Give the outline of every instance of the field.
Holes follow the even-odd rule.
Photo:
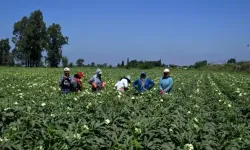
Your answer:
[[[222,72],[197,71],[181,70],[176,69],[171,72],[174,80],[174,89],[171,95],[160,96],[157,90],[157,85],[151,91],[138,96],[133,96],[134,89],[130,88],[129,92],[125,94],[120,94],[114,90],[114,85],[122,75],[130,75],[133,81],[139,77],[141,70],[131,69],[132,70],[120,69],[103,69],[103,77],[106,83],[105,90],[98,94],[91,93],[87,80],[95,73],[95,69],[87,68],[73,68],[72,73],[79,71],[83,71],[85,75],[84,81],[84,89],[81,93],[64,96],[59,96],[58,80],[62,73],[62,69],[30,68],[7,68],[1,67],[0,72],[1,81],[0,86],[0,149],[89,149],[93,150],[98,149],[119,149],[123,150],[128,149],[177,149],[200,149],[209,150],[216,149],[223,150],[250,149],[250,92],[250,78],[244,74],[233,74]],[[162,74],[163,67],[159,69],[146,70],[147,75],[157,84]]]

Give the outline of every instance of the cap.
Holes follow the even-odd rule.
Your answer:
[[[131,80],[129,79],[131,79],[129,75],[128,74],[127,79]]]
[[[98,74],[102,74],[102,70],[101,69],[97,69],[96,72]]]
[[[67,67],[63,69],[65,70],[63,71],[69,71],[71,70]]]
[[[169,73],[171,71],[168,69],[164,69],[164,73]]]
[[[141,75],[146,75],[146,73],[145,72],[141,72]]]

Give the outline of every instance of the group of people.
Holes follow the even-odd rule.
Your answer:
[[[84,76],[83,72],[78,72],[78,73],[74,75],[74,77],[70,76],[70,69],[68,68],[64,68],[64,75],[60,78],[59,83],[59,85],[61,89],[61,93],[66,94],[70,93],[71,92],[80,92],[82,89],[82,80]],[[153,88],[155,84],[151,79],[147,78],[146,72],[142,72],[139,79],[135,80],[132,84],[132,88],[133,87],[136,89],[137,93],[141,93],[149,90]],[[172,90],[173,84],[173,80],[171,76],[170,75],[170,70],[166,68],[163,72],[163,77],[160,78],[158,89],[160,94],[163,95],[166,93],[168,93]],[[105,84],[102,79],[101,74],[102,76],[102,71],[101,69],[97,69],[95,75],[92,76],[88,81],[88,82],[91,86],[93,92],[98,91],[104,89]],[[121,78],[115,85],[116,90],[120,92],[124,92],[128,90],[129,84],[131,83],[131,79],[129,75]]]

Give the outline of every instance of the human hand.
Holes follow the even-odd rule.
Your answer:
[[[162,95],[164,95],[165,91],[163,90],[161,90],[160,93]]]

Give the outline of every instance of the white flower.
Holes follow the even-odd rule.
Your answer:
[[[89,130],[88,126],[86,125],[84,125],[83,128],[87,130]]]
[[[242,95],[242,93],[239,93],[240,98]]]
[[[245,95],[247,95],[247,93],[242,94]]]
[[[191,114],[190,110],[189,112],[188,110],[187,114]]]
[[[173,129],[171,128],[170,127],[169,132],[173,132]]]
[[[69,112],[65,113],[69,115],[70,113]]]
[[[105,124],[109,124],[110,122],[109,118],[108,120],[107,118],[105,121]]]
[[[82,139],[81,138],[80,134],[74,134],[74,136],[73,134],[74,138],[78,139]]]
[[[178,90],[181,90],[181,88],[178,88]]]
[[[160,99],[160,102],[163,102],[163,99]]]
[[[199,93],[199,89],[197,89],[196,92]]]
[[[68,110],[73,110],[69,107],[67,107]]]
[[[218,93],[218,95],[221,95],[221,93]]]
[[[231,106],[231,104],[228,104],[229,109]]]
[[[198,122],[198,119],[196,118],[193,119],[195,120],[193,121]]]
[[[39,146],[39,149],[42,150],[44,149],[43,146]]]
[[[118,98],[121,98],[120,94],[119,96],[118,94]]]
[[[55,117],[55,114],[51,114],[51,117]]]
[[[18,103],[16,102],[13,104],[18,105]]]
[[[195,108],[199,108],[199,107],[196,103]]]
[[[220,102],[222,102],[221,98],[219,101]]]
[[[45,106],[46,104],[47,103],[42,103],[41,106]]]
[[[196,128],[197,130],[198,126],[197,124],[196,124],[194,124],[194,128]]]
[[[9,107],[5,108],[4,107],[4,111],[6,111],[10,109]]]
[[[100,93],[96,94],[100,96],[102,94]]]
[[[56,87],[51,88],[55,91],[57,90]]]
[[[135,99],[135,97],[131,97],[131,99]]]
[[[74,100],[77,101],[77,98],[75,96]]]
[[[184,150],[194,150],[194,148],[192,144],[185,144],[184,146]]]
[[[135,133],[140,134],[141,133],[141,129],[137,128],[135,128]]]
[[[4,139],[0,138],[0,142],[3,142],[3,140]]]

